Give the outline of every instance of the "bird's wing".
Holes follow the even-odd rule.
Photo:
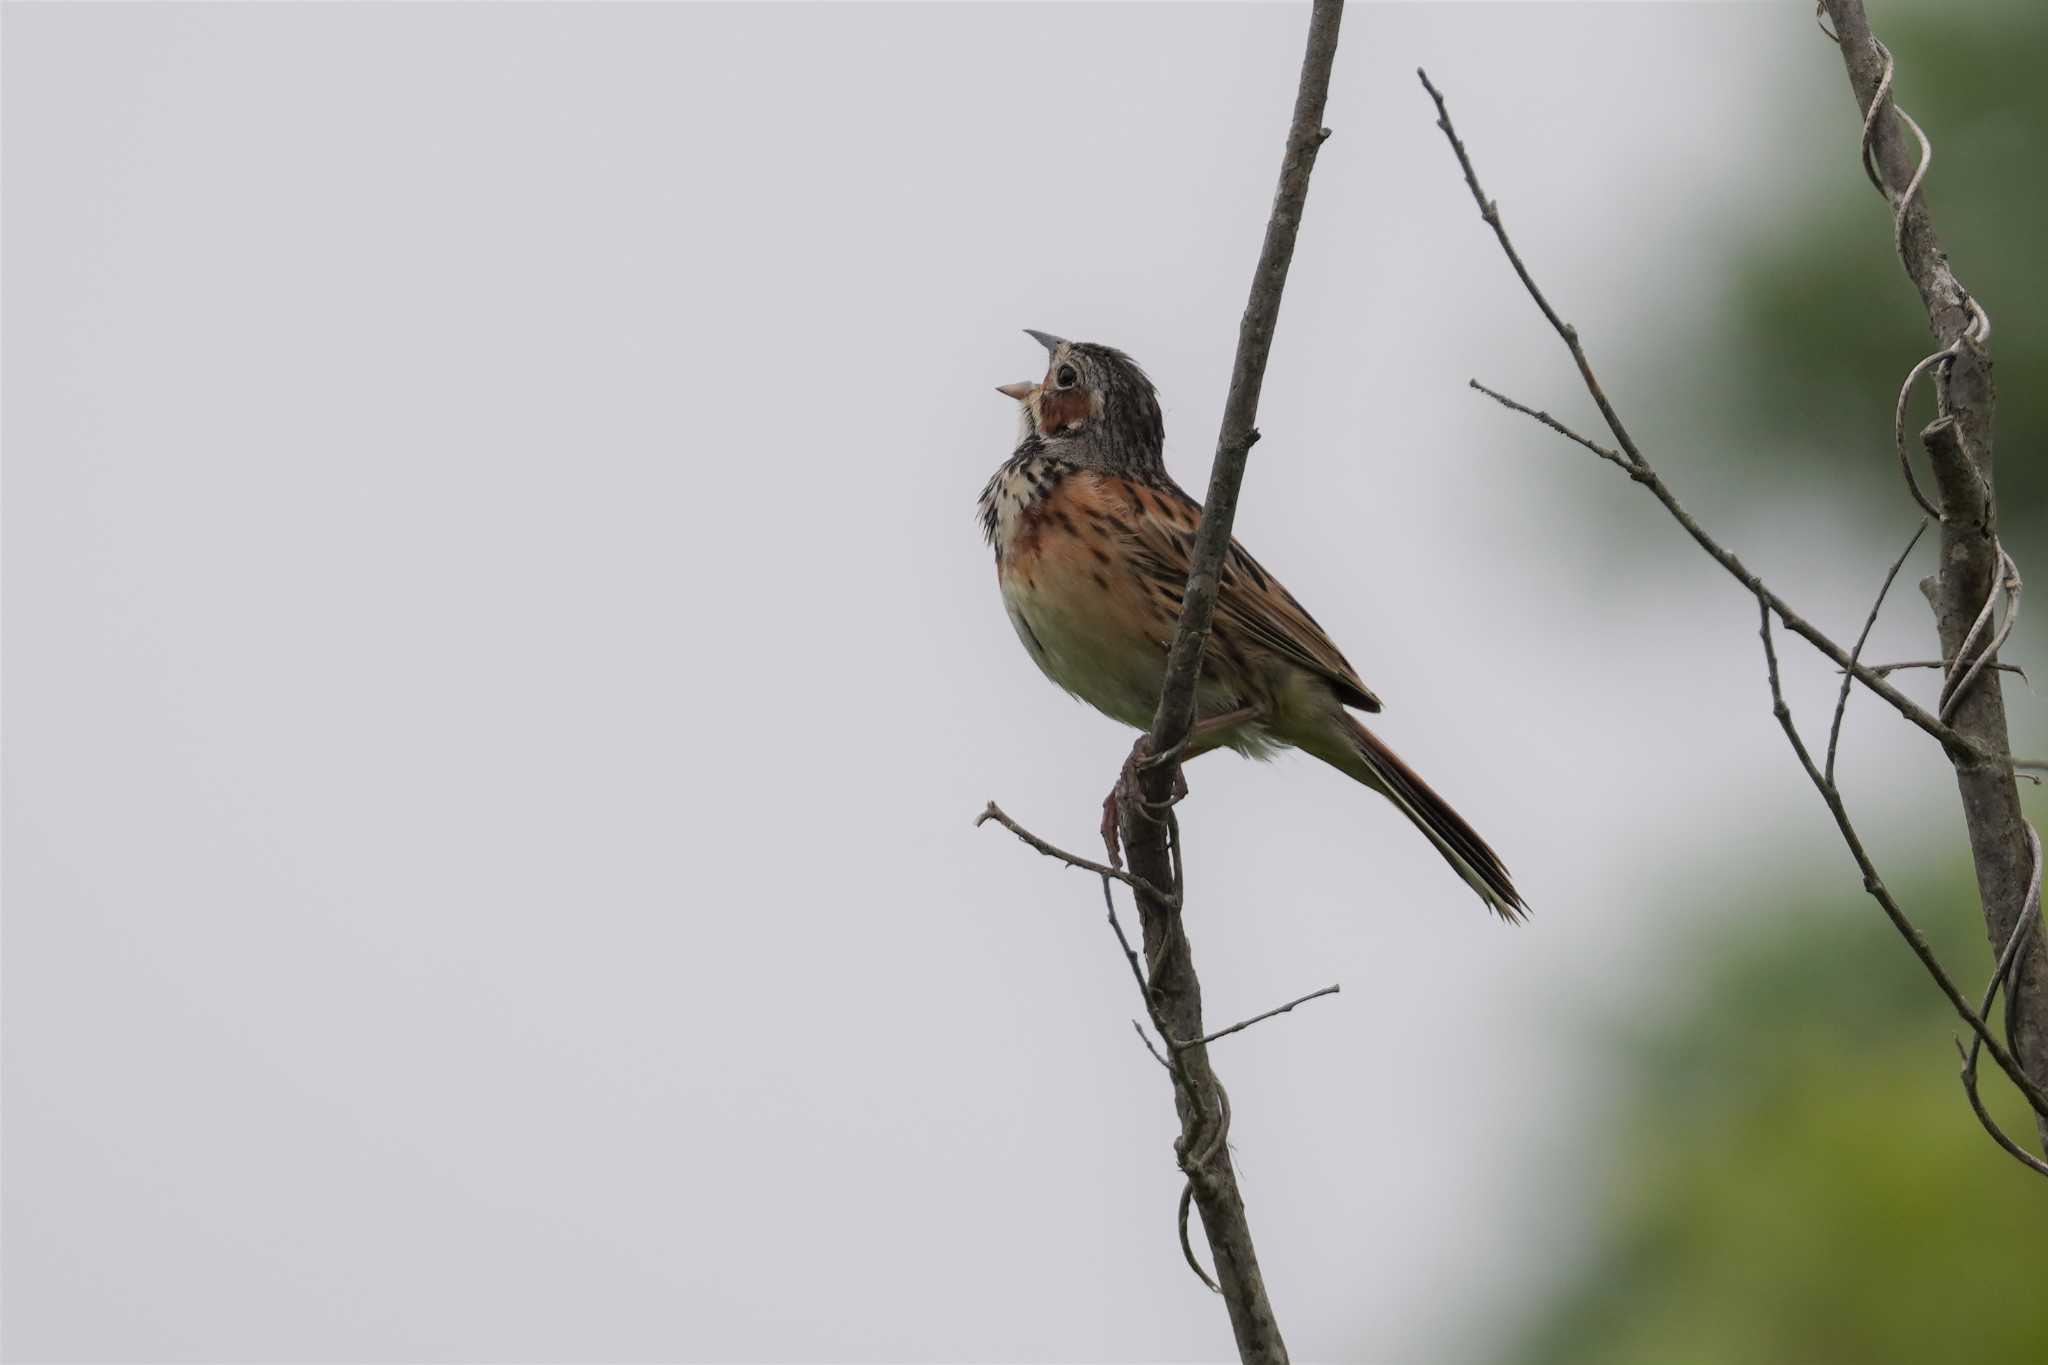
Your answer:
[[[1305,608],[1233,538],[1222,564],[1213,630],[1250,648],[1267,651],[1327,680],[1343,704],[1369,712],[1379,712],[1383,706]],[[1123,481],[1137,567],[1158,581],[1171,585],[1176,601],[1192,567],[1192,552],[1202,508],[1176,486]]]

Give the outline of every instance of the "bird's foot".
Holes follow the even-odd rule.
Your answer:
[[[1119,832],[1119,796],[1120,781],[1112,788],[1102,803],[1102,816],[1100,832],[1109,865],[1119,871],[1123,868]]]
[[[1120,818],[1123,798],[1127,792],[1133,802],[1142,802],[1142,795],[1137,791],[1136,780],[1139,767],[1147,752],[1146,738],[1141,735],[1123,765],[1115,782],[1103,801],[1101,833],[1109,864],[1120,871],[1123,867],[1120,834]]]
[[[1190,793],[1183,769],[1177,762],[1173,769],[1173,787],[1170,797],[1162,803],[1146,800],[1139,786],[1140,775],[1151,763],[1147,738],[1141,735],[1122,766],[1117,781],[1103,800],[1101,834],[1110,865],[1121,870],[1120,819],[1124,801],[1128,800],[1136,809],[1155,821]]]

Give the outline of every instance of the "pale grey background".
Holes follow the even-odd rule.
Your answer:
[[[1300,53],[1301,7],[8,7],[5,33],[6,534],[5,1349],[15,1360],[1214,1360],[1228,1348],[1219,1307],[1178,1263],[1168,1094],[1128,1030],[1135,1000],[1087,882],[968,822],[991,795],[1047,834],[1083,847],[1126,737],[1039,679],[1003,621],[971,503],[1013,429],[994,384],[1036,373],[1026,325],[1128,347],[1163,386],[1176,472],[1201,486]],[[1426,63],[1444,86],[1524,247],[1702,513],[1731,502],[1712,457],[1654,419],[1730,252],[1795,176],[1855,177],[1855,122],[1834,58],[1801,5],[1354,8],[1239,525],[1388,699],[1384,732],[1498,844],[1538,912],[1527,930],[1502,929],[1389,810],[1308,762],[1199,764],[1186,812],[1196,945],[1219,1020],[1339,978],[1345,991],[1222,1050],[1252,1217],[1298,1359],[1465,1359],[1574,1252],[1576,1194],[1600,1176],[1561,1136],[1599,1082],[1581,1059],[1588,1019],[1652,1002],[1712,892],[1704,851],[1732,826],[1781,851],[1824,827],[1768,719],[1746,603],[1610,470],[1464,391],[1469,374],[1576,417],[1576,380],[1479,225],[1411,72]],[[1829,620],[1848,620],[1890,547],[1844,546],[1822,522],[1725,528]],[[1936,779],[1940,758],[1863,714],[1862,762]],[[1873,809],[1897,837],[1954,838],[1954,812]],[[1667,574],[1612,581],[1621,543],[1660,543]]]

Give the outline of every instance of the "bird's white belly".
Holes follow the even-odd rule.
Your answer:
[[[1006,609],[1021,642],[1044,673],[1062,688],[1114,719],[1141,730],[1150,726],[1164,678],[1165,646],[1118,629],[1105,612],[1071,611],[1015,579],[1004,582],[1002,591]]]

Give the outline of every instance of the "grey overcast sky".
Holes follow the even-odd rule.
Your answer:
[[[997,384],[1038,372],[1027,325],[1126,347],[1162,385],[1174,471],[1201,487],[1297,71],[1305,6],[12,6],[5,12],[5,1352],[16,1361],[1201,1360],[1228,1349],[1220,1309],[1179,1264],[1169,1095],[1128,1028],[1136,1002],[1088,882],[969,822],[991,796],[1048,836],[1082,847],[1128,736],[1044,683],[1005,624],[971,504],[1013,433]],[[1706,511],[1738,501],[1657,413],[1654,369],[1710,306],[1731,239],[1763,230],[1795,177],[1859,175],[1837,60],[1800,5],[1355,6],[1349,18],[1239,526],[1388,700],[1382,731],[1493,839],[1530,897],[1533,924],[1503,929],[1388,808],[1308,761],[1205,760],[1186,810],[1193,935],[1218,1021],[1340,979],[1345,990],[1220,1049],[1253,1224],[1300,1360],[1464,1360],[1578,1245],[1577,1194],[1598,1184],[1566,1120],[1601,1087],[1582,1059],[1590,1019],[1661,989],[1710,890],[1687,882],[1731,830],[1769,857],[1822,820],[1769,724],[1747,608],[1609,469],[1467,392],[1473,374],[1574,418],[1588,405],[1473,211],[1412,71],[1432,69],[1528,255]],[[1795,537],[1748,525],[1743,549],[1843,616],[1890,551],[1836,555],[1827,527]],[[1871,764],[1939,763],[1870,728]]]

